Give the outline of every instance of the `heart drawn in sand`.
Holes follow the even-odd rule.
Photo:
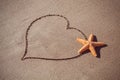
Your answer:
[[[74,36],[75,38],[77,37],[75,36],[81,35],[77,33],[77,35],[76,34],[75,32],[77,32],[81,33],[84,37],[86,39],[87,39],[86,35],[80,30],[74,27],[70,27],[70,23],[68,19],[62,15],[54,14],[48,14],[50,15],[45,15],[35,19],[35,20],[31,22],[26,31],[25,38],[25,50],[23,55],[21,59],[22,60],[31,59],[35,59],[52,60],[68,60],[76,58],[80,56],[80,54],[69,56],[71,57],[58,58],[58,56],[63,55],[66,53],[69,54],[69,53],[73,53],[73,55],[76,51],[77,53],[78,47],[75,51],[74,47],[77,45],[72,43],[77,41],[73,40]],[[65,23],[65,20],[67,24],[66,26],[66,30],[63,30],[65,29],[61,27],[57,28],[59,27],[52,28],[54,27],[48,25],[47,24],[48,28],[42,28],[38,30],[40,31],[38,31],[40,35],[39,37],[34,35],[36,38],[31,42],[30,41],[29,36],[30,36],[30,32],[33,28],[34,24],[35,24],[39,21],[43,21],[41,20],[45,19],[49,17],[55,17],[59,19],[65,19],[63,20]],[[52,57],[42,57],[37,55],[39,54],[41,53],[46,56],[46,54],[49,55],[47,54],[51,55],[51,53],[64,53],[62,54],[58,54],[51,58]],[[36,45],[37,43],[37,47],[34,47],[35,51],[31,49],[33,49],[34,48],[29,49],[29,47],[30,43],[31,43],[35,42]],[[31,50],[32,55],[28,56],[29,50]],[[35,56],[33,56],[35,52],[36,53],[38,54]],[[35,29],[37,30],[32,33],[38,32],[36,31],[39,29]],[[69,30],[72,32],[67,32],[67,30]],[[68,35],[68,37],[66,33],[70,33]],[[52,24],[57,24],[55,20],[55,23]],[[54,30],[54,32],[50,31],[53,30]],[[34,40],[38,40],[38,42],[36,41]],[[62,25],[57,25],[60,26]],[[53,39],[54,36],[54,41]],[[46,26],[45,24],[44,26]],[[39,27],[41,27],[40,25]],[[34,46],[33,44],[32,46]],[[66,34],[63,34],[64,33]],[[69,51],[66,51],[67,50]]]

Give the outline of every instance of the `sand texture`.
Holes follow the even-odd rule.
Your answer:
[[[120,0],[0,0],[0,80],[120,80]],[[77,37],[85,39],[84,37],[78,30],[83,31],[88,38],[91,33],[96,36],[97,41],[103,42],[108,45],[97,49],[97,53],[99,54],[99,58],[92,56],[90,52],[85,53],[85,54],[80,56],[73,59],[65,60],[52,60],[31,59],[27,59],[23,61],[21,59],[25,51],[26,41],[25,37],[26,31],[30,25],[33,21],[40,17],[49,14],[57,14],[62,15],[69,20],[69,26],[77,29],[67,29],[67,21],[63,18],[56,16],[47,17],[37,21],[32,25],[29,31],[28,39],[28,43],[29,43],[26,57],[35,57],[50,58],[59,59],[64,58],[73,57],[78,55],[78,51],[82,46],[82,44],[78,43],[76,40]]]

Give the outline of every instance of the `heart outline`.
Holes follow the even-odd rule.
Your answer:
[[[80,56],[81,54],[76,55],[76,56],[65,58],[50,58],[36,57],[26,57],[26,56],[28,52],[28,44],[29,46],[28,41],[28,36],[30,29],[34,23],[44,18],[48,17],[57,16],[55,17],[60,17],[66,20],[67,24],[66,30],[70,30],[71,29],[75,30],[79,32],[83,35],[86,40],[87,40],[87,36],[80,30],[76,28],[72,27],[70,27],[70,22],[65,16],[57,14],[49,14],[47,15],[42,16],[38,18],[37,18],[31,22],[26,31],[25,38],[25,42],[26,40],[25,45],[25,50],[23,55],[21,59],[22,61],[28,59],[36,59],[49,60],[58,60],[56,61],[61,60],[68,60],[76,58]]]

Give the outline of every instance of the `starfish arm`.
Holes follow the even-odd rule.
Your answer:
[[[93,56],[97,56],[95,49],[92,44],[91,46],[90,44],[89,49],[91,52]]]
[[[78,53],[82,53],[88,49],[89,48],[89,44],[87,44],[83,46],[78,52]]]
[[[88,41],[93,41],[94,37],[93,33],[92,35],[91,33],[88,39]]]
[[[96,47],[102,46],[106,45],[102,42],[92,42],[92,45]]]
[[[88,42],[87,41],[83,39],[77,38],[76,40],[84,45]]]

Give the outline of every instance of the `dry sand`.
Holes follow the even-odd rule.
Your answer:
[[[120,24],[120,0],[63,0],[0,0],[0,80],[120,80]],[[25,47],[25,34],[26,30],[32,21],[41,16],[45,15],[48,14],[58,14],[63,15],[68,18],[70,22],[70,26],[77,28],[83,31],[88,37],[91,32],[96,35],[98,41],[104,41],[108,46],[100,49],[100,58],[95,58],[97,57],[92,56],[90,52],[86,53],[86,54],[74,59],[61,61],[57,61],[35,60],[27,60],[21,61],[21,57],[23,56]],[[29,35],[29,47],[27,56],[32,56],[52,58],[58,58],[71,57],[79,54],[77,52],[82,45],[75,41],[77,37],[84,38],[80,33],[74,30],[66,30],[66,23],[64,19],[57,17],[49,17],[36,22],[31,28]]]

